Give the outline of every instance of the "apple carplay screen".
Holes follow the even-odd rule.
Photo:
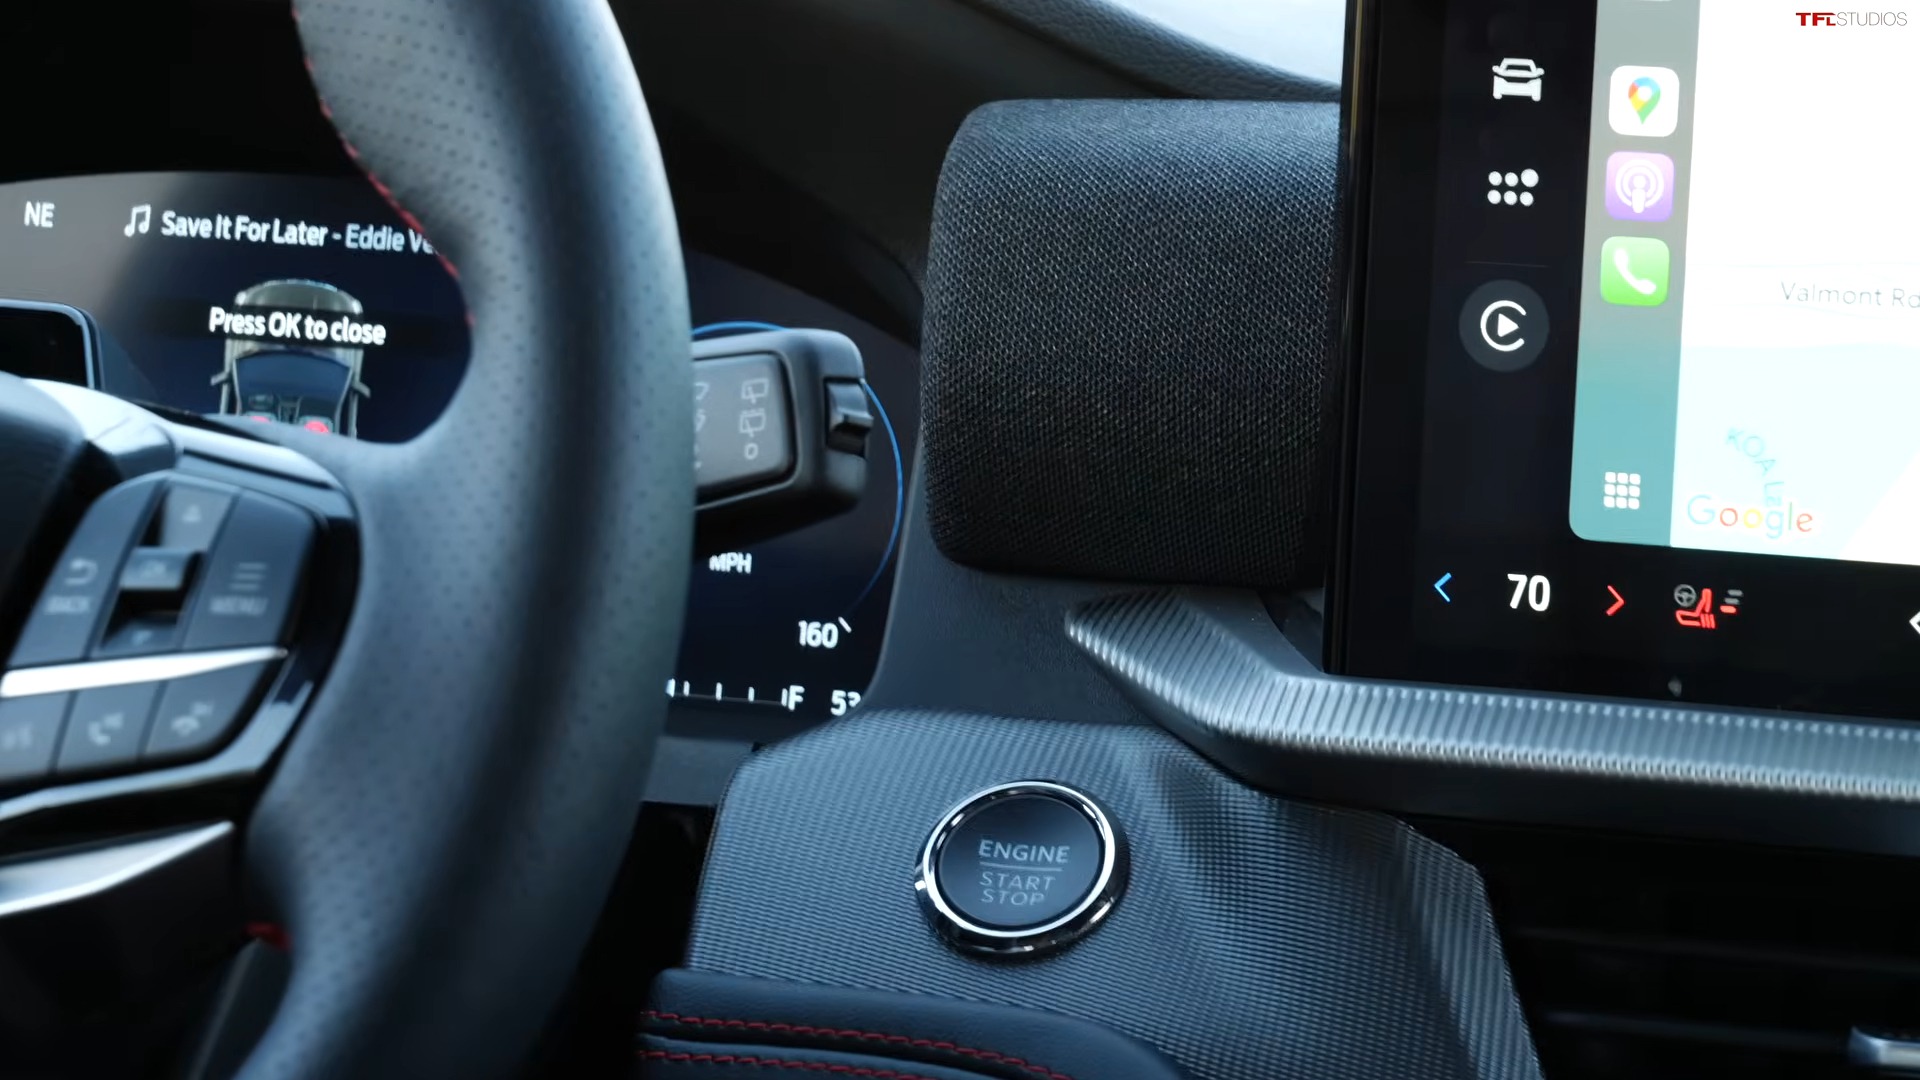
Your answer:
[[[85,312],[96,326],[100,390],[199,413],[222,413],[369,440],[398,441],[414,436],[441,413],[458,383],[469,356],[466,313],[457,284],[426,238],[410,228],[362,178],[219,173],[132,173],[25,181],[0,186],[0,299],[61,304]]]
[[[1810,12],[1783,0],[1581,0],[1554,2],[1377,0],[1368,105],[1350,116],[1369,149],[1361,300],[1352,322],[1358,357],[1347,541],[1338,578],[1336,666],[1353,673],[1444,682],[1920,718],[1920,201],[1920,155],[1908,133],[1920,86],[1920,14],[1886,4],[1871,12]]]

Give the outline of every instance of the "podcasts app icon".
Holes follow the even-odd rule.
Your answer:
[[[1625,151],[1610,154],[1607,161],[1605,179],[1605,203],[1610,216],[1617,220],[1664,221],[1670,218],[1674,196],[1675,164],[1666,154]]]
[[[1671,135],[1676,128],[1680,101],[1679,77],[1671,68],[1629,65],[1616,68],[1610,77],[1608,114],[1611,130],[1622,135],[1660,137]]]

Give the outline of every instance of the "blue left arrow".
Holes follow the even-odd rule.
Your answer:
[[[1438,580],[1433,583],[1433,587],[1446,602],[1450,603],[1451,599],[1444,587],[1450,582],[1453,576],[1450,572],[1442,575]]]

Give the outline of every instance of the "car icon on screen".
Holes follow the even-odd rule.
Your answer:
[[[1501,63],[1491,69],[1494,74],[1492,96],[1497,100],[1509,97],[1525,97],[1537,102],[1541,100],[1543,70],[1530,58],[1504,58]]]
[[[219,413],[301,426],[321,433],[357,437],[358,406],[371,392],[362,379],[364,348],[320,342],[285,343],[229,335],[224,345],[224,369],[211,380],[220,392]],[[356,317],[365,313],[360,300],[330,284],[301,279],[265,281],[240,291],[233,300],[236,308],[260,307],[314,313],[324,319],[340,315]]]

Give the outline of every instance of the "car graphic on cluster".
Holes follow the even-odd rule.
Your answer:
[[[291,345],[230,336],[225,344],[223,370],[212,379],[220,394],[220,413],[297,425],[321,433],[356,437],[359,405],[371,392],[361,379],[364,357],[363,348],[316,343]],[[361,316],[364,307],[356,298],[334,286],[316,281],[290,279],[262,282],[237,293],[234,307],[263,306],[314,312],[324,315]]]

